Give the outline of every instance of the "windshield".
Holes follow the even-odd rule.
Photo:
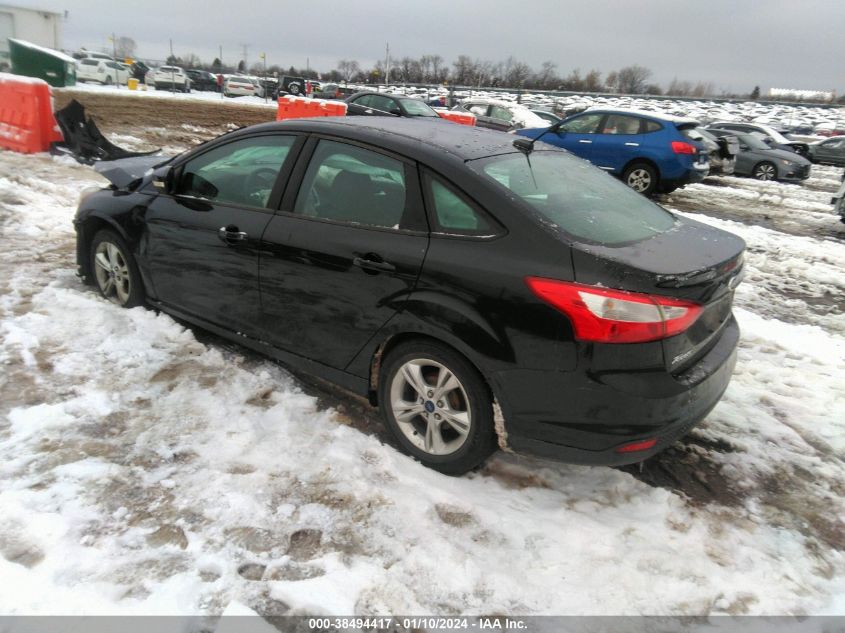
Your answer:
[[[429,106],[420,100],[416,99],[402,99],[401,102],[406,112],[410,116],[438,117],[437,113]]]
[[[495,156],[468,162],[473,169],[528,204],[544,218],[577,239],[608,245],[616,245],[643,240],[668,230],[676,224],[674,216],[645,197],[634,192],[623,183],[586,162],[563,152],[535,151],[528,156],[518,153]]]

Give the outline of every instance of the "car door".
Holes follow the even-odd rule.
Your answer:
[[[174,167],[169,193],[162,193],[152,201],[146,211],[146,231],[143,246],[156,296],[161,302],[192,315],[234,331],[254,336],[260,309],[258,278],[258,263],[261,236],[272,217],[280,195],[280,174],[297,142],[296,135],[265,134],[238,138],[212,147]]]
[[[593,137],[592,152],[590,158],[591,162],[602,169],[616,173],[621,173],[622,169],[632,160],[642,155],[643,134],[640,133],[642,118],[625,114],[608,114],[598,131]]]
[[[491,129],[497,129],[493,120],[490,116],[490,107],[487,103],[469,102],[464,102],[460,107],[476,116],[476,126]]]
[[[816,155],[816,159],[820,162],[828,163],[836,165],[845,165],[845,138],[841,139],[835,138],[824,141],[817,146]]]
[[[543,141],[559,146],[582,158],[590,160],[592,156],[593,146],[600,124],[605,117],[605,113],[586,113],[566,119],[555,135],[548,134],[543,137]]]
[[[274,216],[265,233],[260,266],[263,338],[284,350],[337,369],[344,369],[373,335],[402,307],[405,298],[415,285],[429,243],[415,164],[371,147],[336,139],[312,138],[303,152],[278,214]]]

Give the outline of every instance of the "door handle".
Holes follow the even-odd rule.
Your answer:
[[[221,227],[218,231],[218,237],[227,244],[240,241],[245,241],[248,237],[247,233],[239,231],[236,227],[230,226],[228,227]]]
[[[630,142],[626,142],[625,144],[626,146],[639,147],[640,144],[638,143]]]
[[[590,144],[592,144],[592,142],[591,140],[587,140],[581,139],[583,140],[579,140],[579,143]]]
[[[387,262],[379,261],[369,257],[366,258],[358,257],[353,258],[353,265],[361,268],[365,271],[380,272],[392,272],[396,270],[395,266]]]

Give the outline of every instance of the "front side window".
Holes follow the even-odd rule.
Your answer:
[[[255,207],[266,207],[279,173],[296,137],[277,135],[245,138],[217,147],[185,163],[178,181],[176,194],[204,199],[216,203],[225,203]]]
[[[401,111],[395,101],[391,98],[379,95],[370,95],[368,106],[379,111],[393,113],[400,113]]]
[[[589,134],[596,133],[600,122],[604,115],[602,114],[590,114],[576,117],[562,125],[561,129],[567,132]]]
[[[495,119],[503,121],[508,123],[513,119],[513,114],[506,108],[496,105],[491,105],[490,116]]]
[[[404,164],[397,160],[366,149],[333,141],[320,140],[310,162],[294,206],[294,212],[310,217],[370,226],[399,229],[406,204],[406,188]]]
[[[521,154],[509,154],[471,161],[469,166],[511,195],[515,195],[530,206],[547,222],[551,222],[576,239],[607,245],[615,245],[643,240],[671,229],[675,224],[674,216],[621,182],[586,162],[564,152],[535,151],[529,156]]]

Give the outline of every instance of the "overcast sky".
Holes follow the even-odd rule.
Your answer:
[[[139,58],[165,59],[171,37],[175,55],[194,53],[211,62],[222,44],[225,63],[243,59],[243,44],[249,44],[247,63],[257,62],[259,53],[266,52],[268,64],[314,68],[325,72],[335,67],[339,59],[356,59],[364,68],[383,58],[389,41],[392,57],[440,54],[449,64],[460,54],[497,62],[511,55],[537,69],[544,60],[554,61],[562,77],[575,68],[606,72],[635,63],[653,70],[653,79],[665,87],[674,78],[712,83],[716,90],[748,92],[757,84],[764,91],[770,87],[829,90],[845,90],[845,0],[596,0],[571,2],[544,0],[428,0],[411,2],[400,0],[204,0],[145,0],[141,2],[90,0],[13,0],[9,3],[68,13],[63,32],[65,48],[86,47],[93,50],[109,47],[108,37],[112,32],[135,39]]]

